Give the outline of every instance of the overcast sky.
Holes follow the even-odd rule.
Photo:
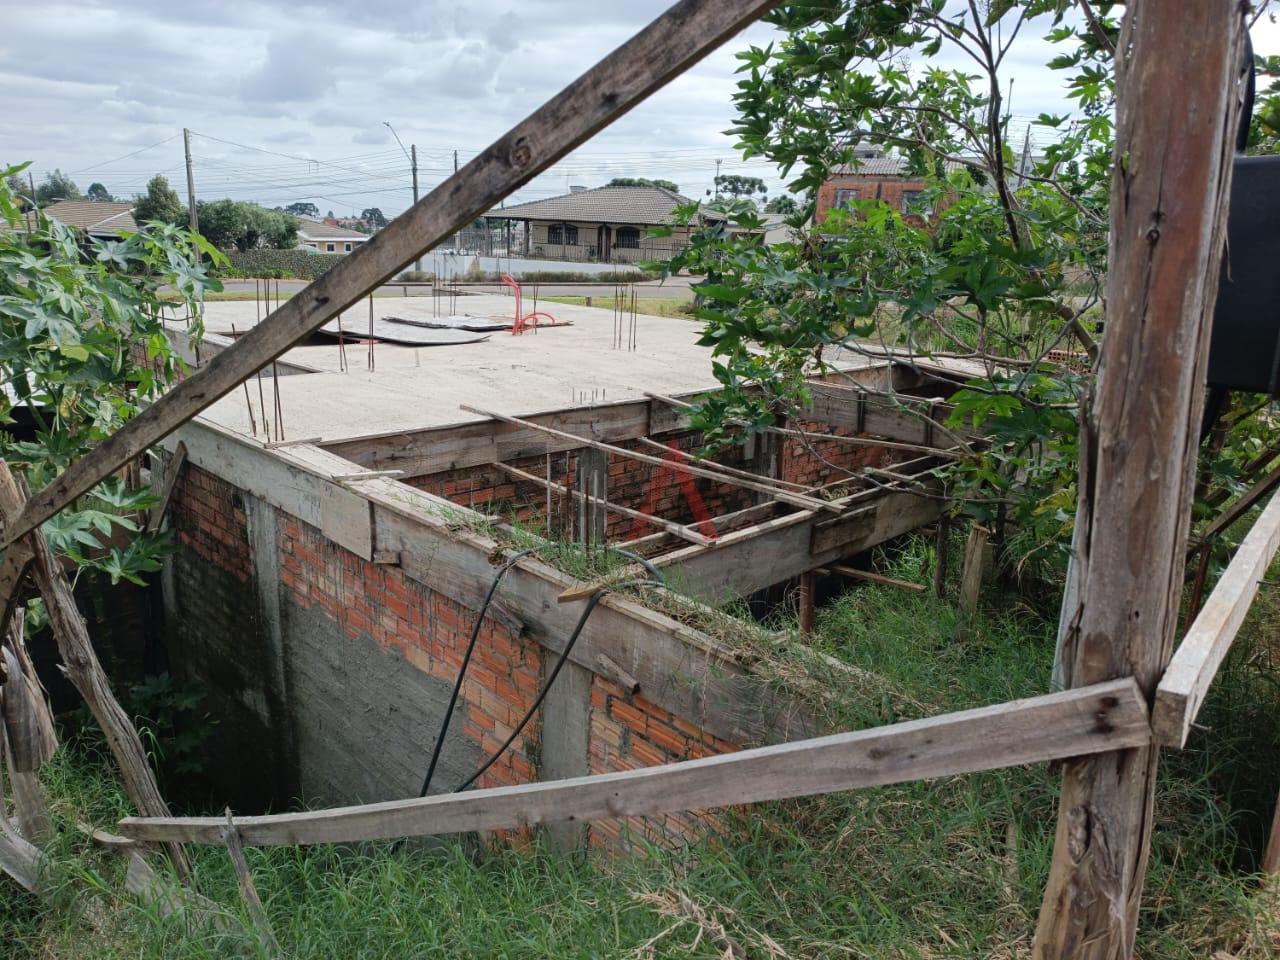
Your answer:
[[[411,199],[408,163],[384,122],[391,121],[404,144],[417,144],[423,193],[451,173],[455,149],[463,163],[665,8],[665,0],[495,0],[220,0],[214,3],[184,3],[177,0],[51,0],[7,9],[0,41],[0,71],[7,94],[4,124],[0,125],[0,164],[34,160],[36,176],[56,166],[72,174],[82,190],[97,179],[119,197],[138,193],[152,174],[162,171],[181,192],[185,191],[181,128],[191,128],[198,195],[204,199],[231,196],[277,206],[305,199],[343,216],[374,205],[391,215]],[[516,195],[519,200],[564,193],[569,184],[597,186],[619,175],[665,177],[696,197],[710,187],[716,168],[764,177],[775,194],[782,187],[775,171],[758,160],[744,164],[723,132],[733,120],[734,51],[771,39],[771,29],[756,25]],[[1042,111],[1064,111],[1059,74],[1045,70],[1044,29],[1030,29],[1020,40],[1009,61],[1015,128]],[[1263,21],[1254,30],[1259,53],[1280,53],[1280,27]]]

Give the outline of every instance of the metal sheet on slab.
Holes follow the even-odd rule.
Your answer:
[[[374,319],[372,331],[373,339],[414,346],[442,346],[482,342],[490,338],[485,334],[453,329],[429,329],[408,324],[393,322],[383,319]],[[370,332],[368,319],[354,324],[343,324],[340,332],[337,320],[333,320],[321,327],[318,331],[336,338],[340,335],[351,340],[368,339]]]
[[[417,317],[412,318],[388,316],[384,319],[389,321],[421,328],[458,330],[478,332],[494,332],[512,329],[513,320],[494,317],[478,317],[466,315],[451,315],[449,316]]]

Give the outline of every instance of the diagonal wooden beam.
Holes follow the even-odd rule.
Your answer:
[[[318,811],[237,818],[233,822],[245,845],[286,845],[360,841],[522,827],[567,820],[578,821],[706,809],[991,770],[1149,743],[1147,704],[1133,679],[1122,680],[917,720],[623,772]],[[120,832],[133,839],[218,844],[227,821],[221,817],[129,818],[120,821]]]
[[[539,174],[779,4],[782,0],[682,0],[572,83],[358,249],[280,307],[201,370],[166,394],[32,497],[19,514],[6,518],[0,544],[7,545],[31,530],[204,409],[417,258]]]

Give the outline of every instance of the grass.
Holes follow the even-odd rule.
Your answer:
[[[692,319],[694,306],[692,301],[684,301],[671,298],[655,298],[637,297],[635,302],[638,313],[646,315]],[[583,296],[548,296],[539,298],[539,302],[552,302],[580,306],[588,305],[605,310],[614,310],[617,298],[612,296],[587,297]],[[631,302],[629,298],[623,296],[623,307],[629,314]]]
[[[1039,766],[752,807],[727,813],[721,833],[678,850],[649,849],[649,856],[563,856],[540,846],[490,849],[464,837],[424,846],[248,850],[251,868],[285,955],[293,958],[472,957],[533,958],[941,958],[1026,958],[1049,862],[1056,814],[1057,773]],[[1258,960],[1280,956],[1280,884],[1264,884],[1248,872],[1276,795],[1280,749],[1280,594],[1264,588],[1210,698],[1189,749],[1162,760],[1153,851],[1138,945],[1142,958]],[[850,725],[881,723],[1038,693],[1046,690],[1055,618],[1023,599],[990,592],[973,628],[960,640],[955,610],[946,601],[867,584],[848,591],[822,610],[814,643],[824,652],[884,678],[876,687],[850,685],[839,673],[828,678],[833,708]],[[0,882],[0,940],[14,956],[199,959],[237,955],[260,956],[224,853],[217,848],[195,848],[201,891],[228,911],[229,932],[190,931],[119,894],[121,865],[90,850],[66,828],[53,848],[52,909]],[[60,752],[45,778],[63,826],[78,818],[108,825],[128,807],[109,783],[101,748],[83,744]],[[918,539],[884,564],[897,577],[925,582],[930,546]],[[791,628],[785,610],[771,627]]]

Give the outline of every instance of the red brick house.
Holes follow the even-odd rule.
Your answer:
[[[818,191],[816,207],[816,222],[821,224],[831,209],[848,205],[852,200],[880,200],[902,213],[909,222],[922,227],[936,211],[922,199],[927,185],[923,179],[906,173],[908,162],[904,156],[888,154],[873,148],[860,148],[856,151],[857,165],[838,166]]]

